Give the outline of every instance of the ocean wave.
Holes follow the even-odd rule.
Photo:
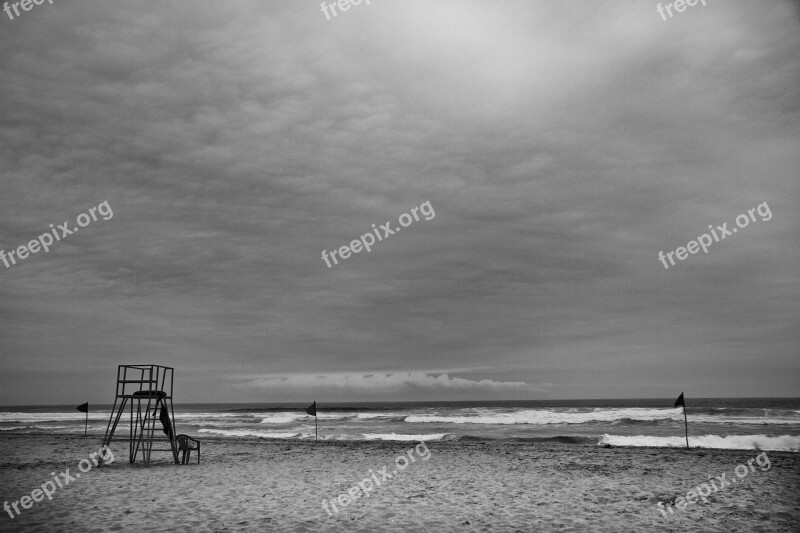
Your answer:
[[[510,439],[516,442],[526,442],[549,443],[579,444],[584,445],[596,443],[596,437],[574,436],[556,436],[554,437],[521,437]]]
[[[297,413],[276,413],[269,416],[262,417],[260,424],[287,424],[297,422],[305,419],[309,416],[305,413],[301,414]]]
[[[11,431],[34,430],[56,430],[77,429],[79,426],[65,426],[61,425],[57,426],[49,425],[21,425],[23,426],[18,426],[0,427],[0,431]],[[84,426],[82,424],[79,429],[82,431]],[[93,429],[93,426],[88,426]]]
[[[376,434],[378,433],[368,433],[362,435],[364,440],[406,441],[426,441],[441,440],[447,435],[446,433],[434,434],[422,434],[414,435],[390,433]]]
[[[263,415],[256,413],[225,413],[181,411],[176,408],[175,411],[176,418],[196,418],[200,419],[207,418],[236,419],[249,418],[255,418]]]
[[[84,413],[76,411],[67,413],[61,412],[43,412],[35,413],[13,412],[0,412],[0,424],[18,423],[33,424],[45,422],[74,422],[83,424],[86,417]],[[242,414],[185,411],[175,408],[175,418],[180,421],[189,420],[215,419],[236,420],[246,419],[248,415]],[[88,415],[89,422],[107,422],[111,415],[111,411],[91,411]]]
[[[304,412],[303,413],[291,412],[285,412],[283,413],[277,413],[266,416],[261,415],[261,423],[266,424],[284,424],[312,420],[314,418]],[[345,414],[340,414],[322,413],[318,412],[316,417],[320,420],[327,420],[331,421],[342,420],[353,418],[353,413]]]
[[[301,433],[297,432],[272,432],[243,429],[218,430],[216,429],[200,429],[198,433],[205,433],[231,437],[252,437],[276,439],[291,439],[305,436]]]
[[[399,414],[396,412],[392,413],[386,412],[380,412],[376,413],[358,413],[355,418],[362,420],[385,419],[399,421],[403,421],[407,415]]]
[[[543,409],[530,409],[510,411],[484,411],[476,414],[447,416],[439,415],[408,415],[404,421],[411,423],[443,423],[466,424],[495,424],[502,425],[525,424],[537,425],[558,424],[576,424],[592,422],[612,422],[624,419],[635,420],[658,420],[667,419],[682,420],[683,414],[678,410],[635,408],[626,409],[600,409],[582,410],[572,409],[565,410]]]
[[[0,412],[0,423],[10,423],[15,422],[22,423],[53,422],[76,421],[83,422],[86,417],[85,413],[75,411],[70,413],[56,412],[27,413],[19,412]],[[88,420],[108,420],[110,416],[110,412],[97,411],[89,413]]]
[[[785,435],[772,437],[764,435],[732,435],[728,436],[710,435],[689,437],[689,448],[742,449],[754,449],[772,451],[800,451],[800,436]],[[605,435],[599,439],[598,445],[606,445],[629,447],[674,447],[681,448],[686,446],[686,437],[667,437],[639,435],[635,436]]]
[[[636,425],[655,426],[661,424],[665,422],[670,422],[674,419],[670,418],[666,418],[647,420],[627,418],[622,418],[618,420],[613,422],[613,424],[620,425]]]
[[[473,414],[455,415],[429,414],[407,415],[404,422],[413,423],[489,424],[500,425],[528,424],[533,425],[597,423],[597,422],[614,423],[629,423],[671,421],[683,422],[683,412],[677,408],[606,408],[557,410],[549,407],[549,409],[528,409],[509,411],[482,410]],[[746,416],[697,414],[691,417],[694,422],[758,425],[800,425],[800,417],[758,417]]]

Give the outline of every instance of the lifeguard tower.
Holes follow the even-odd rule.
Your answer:
[[[129,462],[134,463],[140,450],[145,468],[149,466],[152,451],[170,451],[175,464],[179,464],[174,422],[174,414],[172,398],[173,380],[173,367],[150,365],[118,365],[116,396],[103,442],[104,446],[110,446],[115,433],[128,405],[130,414],[130,430],[128,439],[118,438],[117,440],[129,442]],[[153,448],[154,443],[158,446],[162,444],[170,446],[163,448]]]

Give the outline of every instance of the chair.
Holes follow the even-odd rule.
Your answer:
[[[200,441],[184,434],[177,434],[176,439],[178,446],[178,452],[182,452],[181,464],[185,465],[189,463],[190,453],[193,449],[197,451],[198,465],[200,462]]]

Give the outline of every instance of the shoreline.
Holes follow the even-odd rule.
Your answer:
[[[589,447],[593,448],[643,450],[679,450],[687,451],[684,444],[673,446],[638,444],[634,445],[616,444],[603,442],[605,435],[563,435],[540,437],[499,437],[447,434],[445,438],[425,439],[425,442],[465,444],[473,443],[516,444],[523,445],[546,444]],[[385,443],[391,445],[420,442],[421,439],[391,438],[355,439],[325,438],[321,436],[318,441],[308,438],[267,437],[254,435],[238,436],[227,436],[201,432],[190,435],[204,442],[255,444],[272,443],[292,445],[293,444],[370,444]],[[2,431],[0,435],[0,442],[4,439],[29,437],[34,439],[55,438],[93,440],[102,445],[104,432],[91,432],[86,436],[76,433],[57,433]],[[689,436],[690,446],[689,451],[703,451],[760,452],[798,454],[800,449],[788,448],[773,449],[757,447],[747,448],[728,448],[694,445],[691,441],[702,439],[702,435]],[[768,436],[768,438],[797,438],[792,435],[784,435]],[[668,437],[682,442],[684,437]],[[624,436],[613,435],[617,438],[628,438]],[[763,436],[759,433],[753,436]],[[643,437],[639,435],[632,437]]]

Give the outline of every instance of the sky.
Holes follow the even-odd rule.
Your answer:
[[[0,270],[0,405],[112,403],[117,365],[151,363],[175,367],[175,402],[308,402],[678,397],[800,396],[800,31],[798,2],[709,1],[662,18],[650,1],[436,0],[373,0],[326,16],[318,2],[221,1],[54,0],[11,18],[0,11],[0,247],[6,254],[39,240]],[[725,224],[730,234],[699,251],[658,258]],[[374,229],[382,236],[367,250],[338,251]],[[60,239],[42,249],[54,230]]]

